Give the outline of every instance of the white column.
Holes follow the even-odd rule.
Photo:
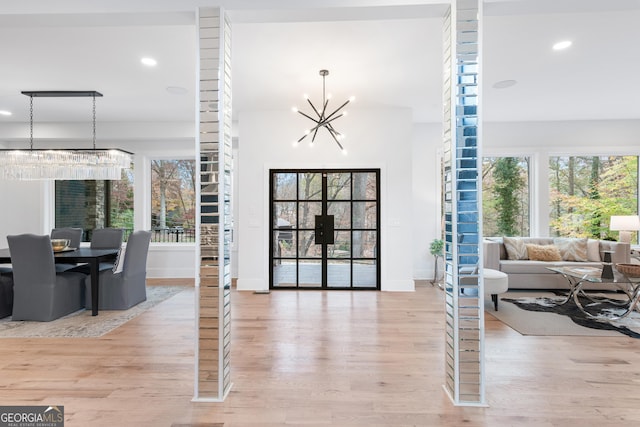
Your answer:
[[[445,313],[446,317],[445,352],[446,376],[444,388],[454,404],[472,406],[484,405],[484,306],[481,247],[482,234],[481,219],[481,167],[482,163],[480,125],[480,61],[482,0],[452,0],[452,5],[445,19],[444,32],[444,160],[443,192],[444,196],[445,284]]]
[[[198,16],[198,85],[197,125],[199,130],[196,144],[198,177],[197,182],[197,219],[196,280],[197,288],[196,319],[197,323],[195,401],[223,401],[231,389],[230,364],[230,338],[231,236],[232,222],[231,199],[232,155],[231,114],[231,26],[223,10],[219,8],[200,8]]]

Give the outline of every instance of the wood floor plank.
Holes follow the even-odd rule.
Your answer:
[[[0,339],[0,402],[4,405],[65,405],[66,427],[83,426],[209,426],[240,427],[327,426],[353,427],[368,426],[581,426],[588,425],[609,426],[640,423],[640,341],[627,337],[524,337],[486,313],[486,390],[488,407],[454,407],[444,392],[444,333],[443,292],[436,287],[421,283],[414,293],[367,292],[277,291],[266,294],[232,291],[232,390],[224,403],[192,402],[194,391],[194,291],[186,280],[187,290],[163,302],[102,337],[87,339],[72,338]]]

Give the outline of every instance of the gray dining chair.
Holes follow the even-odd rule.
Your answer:
[[[64,228],[56,228],[52,229],[51,234],[51,239],[70,239],[70,244],[68,245],[72,248],[79,248],[82,240],[83,228],[62,227]]]
[[[12,320],[50,321],[84,308],[83,293],[83,283],[86,275],[75,272],[66,272],[56,273],[50,236],[46,235],[22,234],[20,235],[7,236],[13,269],[14,292],[12,316]]]
[[[103,228],[101,229],[96,229],[92,231],[92,234],[90,246],[93,249],[119,249],[122,245],[124,234],[124,230],[120,228]]]
[[[5,270],[3,267],[0,271],[0,319],[11,315],[13,307],[13,277],[11,269]]]
[[[74,248],[79,248],[82,240],[83,228],[62,227],[64,228],[53,228],[50,235],[52,239],[69,239],[70,241],[69,247]],[[68,264],[56,263],[55,266],[57,272],[62,272],[67,271],[72,269],[81,270],[78,267],[84,264]]]
[[[99,271],[99,310],[120,310],[127,309],[146,300],[146,267],[149,244],[151,239],[151,232],[139,230],[132,233],[129,237],[126,245],[122,250],[124,257],[119,262],[123,263],[121,272],[117,263],[112,269]],[[91,280],[90,276],[85,279],[85,307],[91,307]]]
[[[92,230],[90,247],[93,249],[120,249],[122,246],[124,230],[119,228],[103,228],[101,229],[96,229]],[[86,263],[75,267],[71,270],[86,274],[90,274],[90,268]],[[99,271],[109,270],[113,268],[114,263],[110,262],[101,262],[99,265]]]

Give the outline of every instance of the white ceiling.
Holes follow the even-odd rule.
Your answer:
[[[244,110],[287,109],[302,102],[301,94],[308,93],[313,101],[321,96],[322,80],[317,71],[328,68],[327,89],[339,101],[353,94],[358,98],[352,109],[391,106],[411,109],[416,122],[438,122],[441,118],[441,34],[443,3],[426,0],[222,0],[233,22],[233,96],[234,114]],[[193,14],[201,0],[114,0],[107,2],[80,0],[55,1],[40,0],[0,1],[0,110],[10,110],[13,116],[0,116],[0,124],[29,121],[29,100],[20,90],[97,90],[104,94],[97,104],[97,120],[117,122],[187,122],[194,119],[196,33]],[[640,119],[640,110],[634,78],[640,67],[640,56],[637,43],[640,38],[640,0],[493,0],[485,3],[483,109],[487,121],[622,119]],[[34,101],[34,121],[83,121],[91,119],[90,99],[39,98]],[[562,39],[571,39],[574,45],[566,51],[553,52],[550,45]],[[138,62],[143,55],[158,59],[158,67],[148,69]],[[507,89],[493,89],[492,84],[509,78],[518,83]],[[165,88],[172,86],[186,88],[187,94],[170,94]]]

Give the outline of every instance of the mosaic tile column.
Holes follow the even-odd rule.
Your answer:
[[[484,405],[484,311],[481,260],[481,163],[479,131],[480,63],[482,0],[452,0],[451,7],[445,17],[444,32],[444,160],[443,192],[444,196],[445,284],[446,325],[445,344],[445,370],[446,374],[445,389],[455,405]]]
[[[199,132],[197,144],[199,155],[197,165],[199,172],[198,184],[199,192],[198,197],[199,215],[197,221],[199,227],[197,258],[198,262],[197,333],[195,393],[194,401],[223,401],[231,388],[230,371],[230,303],[231,269],[230,263],[232,219],[231,204],[232,151],[231,88],[231,25],[221,8],[200,8],[198,19],[199,57]]]

